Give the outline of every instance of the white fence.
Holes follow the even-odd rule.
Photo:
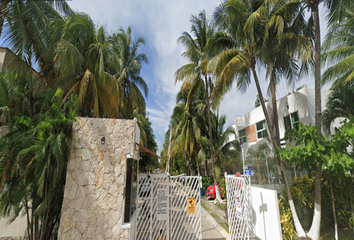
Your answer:
[[[153,174],[149,175],[143,174],[138,176],[137,205],[137,222],[135,231],[136,233],[136,240],[177,240],[181,239],[188,240],[202,240],[201,217],[201,210],[199,190],[201,186],[201,177],[191,176],[181,176],[171,177],[166,174]]]
[[[252,212],[251,201],[250,180],[250,176],[246,176],[238,177],[231,175],[225,175],[227,198],[228,214],[229,236],[229,240],[248,239],[252,238],[251,217]]]

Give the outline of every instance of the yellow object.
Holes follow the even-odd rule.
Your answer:
[[[195,197],[187,197],[187,213],[195,213]]]

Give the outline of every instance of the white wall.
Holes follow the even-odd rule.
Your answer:
[[[4,60],[5,60],[6,50],[1,48],[0,49],[0,74],[2,72]]]
[[[0,238],[5,237],[24,237],[26,232],[27,223],[26,218],[25,216],[21,217],[18,217],[14,222],[9,225],[8,224],[8,220],[10,219],[5,218],[1,218],[0,221]]]
[[[251,187],[252,207],[252,224],[254,233],[256,237],[262,240],[282,240],[282,236],[280,220],[279,209],[278,204],[277,191],[254,187]]]

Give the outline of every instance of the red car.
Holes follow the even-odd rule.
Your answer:
[[[207,189],[207,191],[206,196],[211,199],[215,199],[216,197],[215,187],[214,185],[210,185]],[[218,185],[220,195],[223,199],[223,194],[222,196],[220,185]]]

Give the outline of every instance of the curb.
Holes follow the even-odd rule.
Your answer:
[[[213,224],[220,233],[225,239],[229,239],[229,234],[215,219],[202,207],[201,207],[203,214],[205,214],[207,219]]]

